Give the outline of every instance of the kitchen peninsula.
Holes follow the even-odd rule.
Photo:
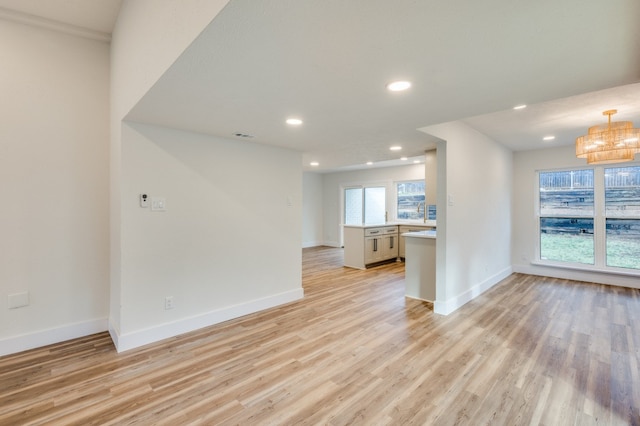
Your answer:
[[[431,302],[435,302],[436,292],[436,230],[429,231],[409,232],[401,235],[405,238],[406,250],[405,275],[405,296],[412,298]]]
[[[417,224],[404,222],[393,222],[382,224],[354,225],[344,225],[344,265],[351,268],[363,269],[380,264],[395,261],[399,258],[405,259],[405,239],[402,235],[412,231],[419,231],[434,230],[436,225],[435,220],[428,220]]]

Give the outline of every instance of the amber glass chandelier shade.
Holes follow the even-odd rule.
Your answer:
[[[599,125],[593,126],[588,129],[588,134],[581,136],[576,139],[576,156],[579,158],[586,158],[588,164],[602,164],[629,161],[633,161],[635,153],[640,152],[640,129],[634,129],[632,123],[627,121],[619,122],[612,122],[610,117],[618,111],[615,110],[609,110],[602,113],[608,116],[608,123],[604,125]]]

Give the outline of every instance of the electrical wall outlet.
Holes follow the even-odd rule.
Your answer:
[[[14,309],[24,307],[29,305],[29,294],[30,293],[26,292],[19,293],[9,294],[7,298],[8,300],[8,309]]]
[[[165,310],[175,309],[175,304],[174,297],[172,296],[168,296],[166,297],[165,298]]]

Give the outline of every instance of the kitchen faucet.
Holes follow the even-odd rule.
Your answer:
[[[418,215],[420,212],[420,208],[422,205],[423,209],[423,223],[426,223],[426,219],[427,215],[426,210],[426,201],[424,202],[420,202],[417,207],[417,211]]]

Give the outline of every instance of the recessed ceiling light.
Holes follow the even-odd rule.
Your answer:
[[[552,136],[551,135],[543,137],[543,140],[546,141],[554,140],[555,138],[555,136]]]
[[[319,163],[315,161],[311,162],[310,161],[310,166],[319,166]]]
[[[523,109],[527,107],[527,105],[523,104],[522,105],[518,105],[513,107],[514,110],[519,110]]]
[[[369,161],[365,164],[368,165],[373,165],[373,162],[371,161]]]
[[[414,164],[418,164],[421,162],[418,160],[414,160],[413,162]]]
[[[400,160],[405,161],[409,160],[408,159],[407,157],[401,157]]]
[[[397,81],[390,83],[387,85],[387,89],[391,91],[403,91],[409,89],[411,86],[411,82],[407,81]]]
[[[391,146],[389,149],[392,151],[398,151],[402,149],[402,147],[400,146]]]
[[[300,125],[304,122],[300,119],[296,118],[290,118],[286,120],[286,123],[290,125],[294,125],[295,126]]]

